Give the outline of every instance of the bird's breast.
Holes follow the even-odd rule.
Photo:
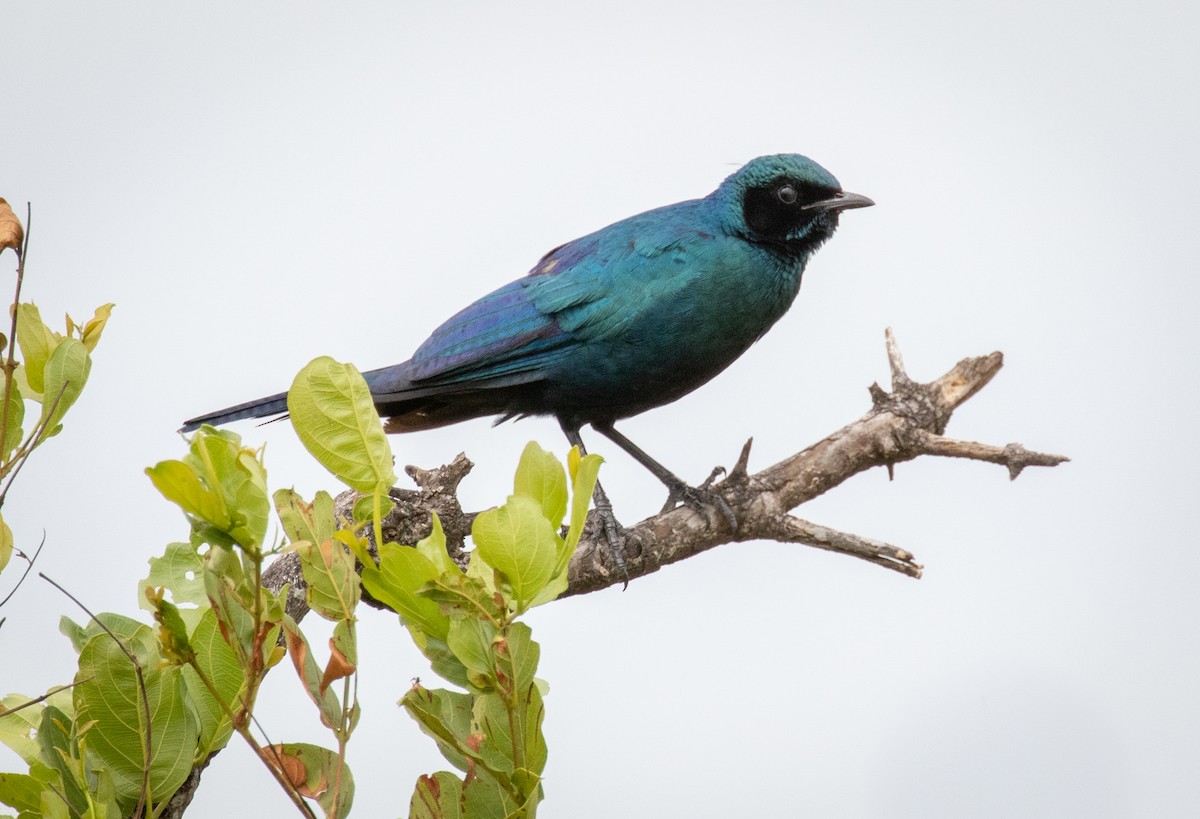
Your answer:
[[[770,259],[764,261],[752,256],[747,262],[708,270],[668,296],[648,291],[637,314],[608,338],[590,339],[565,357],[546,380],[550,404],[570,409],[580,421],[611,420],[628,417],[675,400],[701,386],[728,367],[786,312],[798,292],[802,264],[791,269]]]

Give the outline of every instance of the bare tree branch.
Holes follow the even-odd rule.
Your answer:
[[[956,440],[942,436],[954,410],[988,384],[1004,364],[1001,353],[961,360],[942,376],[927,384],[916,383],[907,374],[894,333],[886,332],[887,355],[891,371],[891,391],[871,385],[872,406],[865,415],[802,451],[756,473],[749,473],[750,441],[726,477],[708,488],[724,497],[740,521],[736,536],[723,516],[682,506],[646,519],[628,528],[625,558],[630,580],[729,542],[766,539],[801,544],[850,555],[919,579],[922,566],[904,549],[863,536],[838,531],[792,516],[790,511],[869,468],[887,467],[925,455],[965,458],[1004,465],[1014,479],[1027,466],[1053,466],[1068,460],[1063,456],[1029,451],[1019,444],[1001,446]],[[397,506],[384,523],[385,539],[412,544],[429,533],[431,513],[436,512],[443,523],[452,555],[462,564],[465,559],[464,542],[475,514],[462,511],[456,496],[457,487],[472,465],[462,454],[449,465],[430,470],[407,467],[418,489],[392,489]],[[569,586],[565,596],[592,592],[626,580],[613,563],[605,535],[591,515],[569,569]],[[303,606],[303,583],[294,556],[284,556],[269,568],[263,581],[274,589],[289,581]],[[338,509],[347,512],[357,496],[346,492],[338,501]]]
[[[720,516],[705,516],[683,507],[643,521],[629,531],[636,546],[625,550],[630,578],[635,578],[724,543],[760,539],[794,542],[849,554],[914,577],[920,577],[921,567],[906,550],[860,536],[839,532],[791,517],[790,511],[869,468],[886,467],[924,455],[950,455],[1000,463],[1017,473],[1026,466],[1060,464],[1066,457],[1030,452],[1015,443],[1004,447],[953,441],[941,436],[954,410],[984,387],[1003,366],[1001,353],[961,361],[929,385],[914,382],[907,374],[893,333],[887,330],[887,351],[892,373],[892,392],[871,385],[872,408],[862,417],[806,449],[753,475],[746,468],[748,445],[729,477],[711,488],[723,496],[737,515],[740,530],[735,538]],[[571,565],[568,595],[593,591],[622,581],[607,558],[603,539],[588,531]]]

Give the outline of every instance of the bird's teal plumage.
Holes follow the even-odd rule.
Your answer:
[[[757,158],[731,175],[711,195],[639,214],[567,243],[547,253],[527,275],[479,299],[441,325],[408,361],[365,374],[380,413],[390,418],[389,431],[420,429],[485,415],[554,415],[569,430],[590,423],[599,427],[677,399],[722,371],[775,323],[794,302],[807,260],[835,231],[840,210],[871,204],[865,198],[843,193],[837,179],[803,155],[785,154]],[[187,427],[282,412],[287,404],[277,395],[189,421]]]

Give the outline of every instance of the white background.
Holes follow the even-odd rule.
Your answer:
[[[39,567],[97,609],[133,613],[147,558],[186,534],[185,520],[156,494],[141,470],[184,449],[174,430],[185,417],[285,388],[301,365],[324,353],[369,369],[403,360],[451,312],[529,269],[546,249],[630,214],[707,193],[740,164],[761,153],[805,152],[879,206],[845,214],[839,235],[813,259],[797,304],[772,332],[720,378],[678,403],[624,423],[622,431],[693,482],[755,437],[752,469],[771,464],[859,416],[868,406],[867,385],[887,377],[882,330],[894,326],[912,375],[929,380],[963,357],[1003,350],[1006,369],[954,417],[949,435],[1065,453],[1072,463],[1009,480],[995,465],[930,459],[864,475],[800,510],[804,517],[913,549],[928,569],[920,582],[847,558],[769,542],[726,546],[618,589],[552,604],[530,615],[549,683],[545,817],[679,816],[980,817],[1200,816],[1196,385],[1198,99],[1197,5],[1160,2],[771,3],[107,4],[5,3],[0,10],[0,196],[35,209],[26,293],[51,320],[117,302],[87,389],[61,435],[30,462],[4,508],[23,549],[48,541]],[[392,617],[367,610],[361,628],[363,722],[350,747],[360,817],[405,815],[415,776],[444,767],[432,744],[394,704],[415,676],[432,676]],[[525,440],[566,450],[554,422],[534,419],[493,429],[486,420],[392,440],[399,462],[435,466],[464,450],[479,465],[462,488],[469,509],[500,503]],[[75,655],[55,627],[72,605],[36,578],[2,612],[0,690],[36,694],[71,677]],[[193,815],[289,815],[285,797],[236,741],[207,771]],[[242,425],[247,441],[265,442],[273,487],[334,488],[285,425]],[[329,741],[289,670],[270,678],[261,715],[274,740]],[[664,492],[643,469],[593,435],[620,518],[631,523],[657,510]]]

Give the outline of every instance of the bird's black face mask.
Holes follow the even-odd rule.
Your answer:
[[[772,180],[769,184],[746,189],[743,199],[743,216],[747,227],[752,234],[752,239],[797,256],[814,250],[832,235],[838,224],[838,215],[841,210],[868,206],[874,203],[865,197],[799,179],[783,177]]]

